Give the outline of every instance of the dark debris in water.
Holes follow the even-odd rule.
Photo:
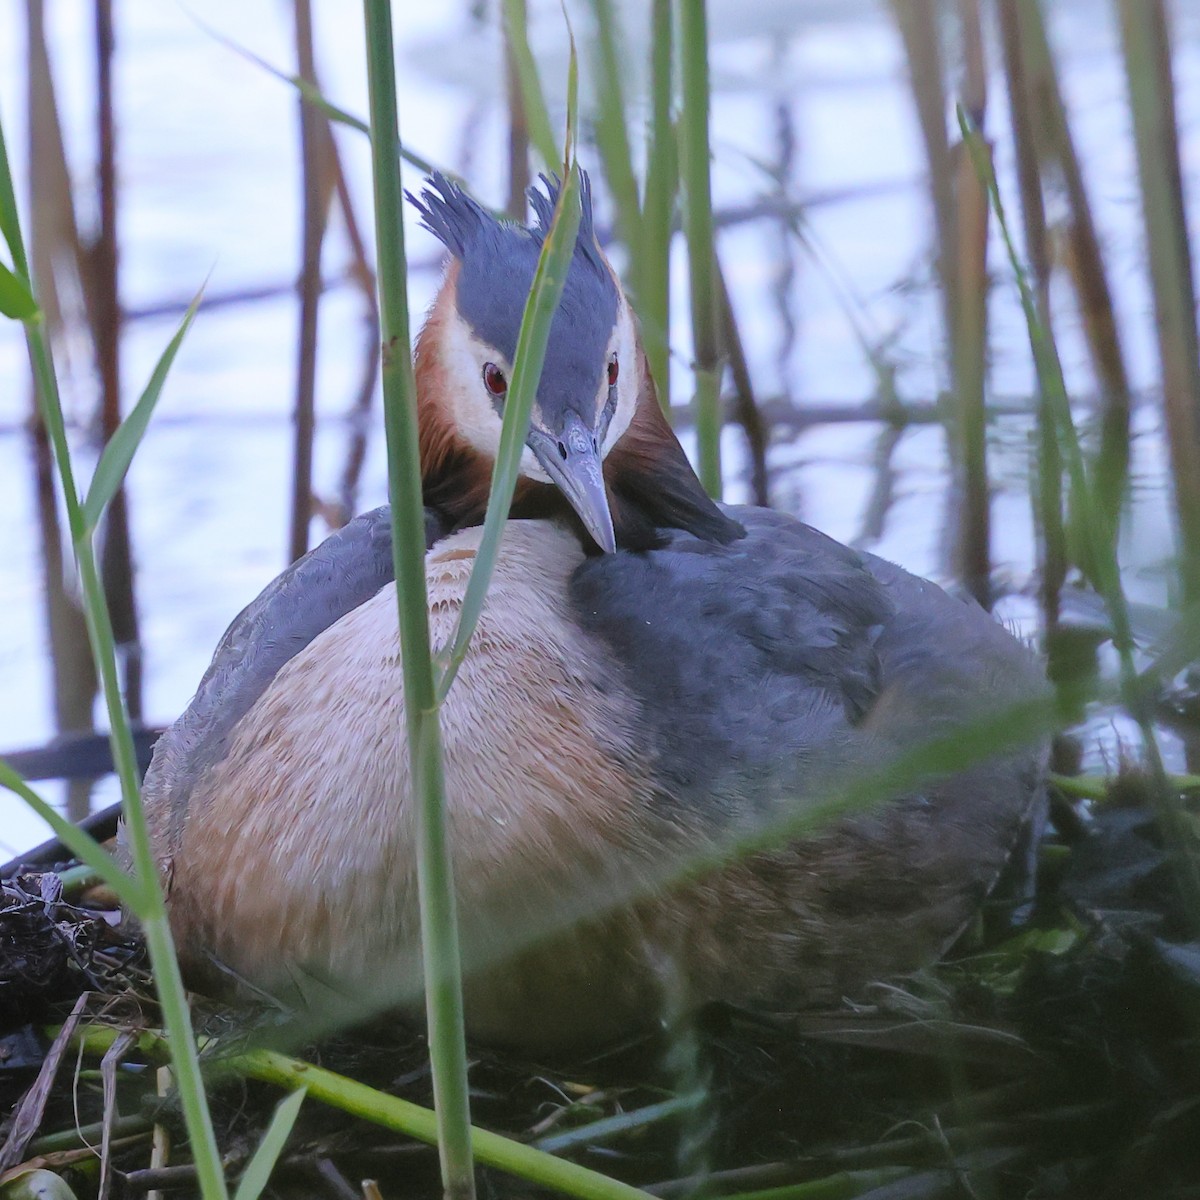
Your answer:
[[[574,1061],[534,1063],[496,1050],[474,1047],[471,1074],[473,1117],[479,1125],[537,1144],[666,1197],[691,1196],[702,1176],[712,1196],[837,1179],[837,1195],[1117,1200],[1134,1195],[1176,1198],[1200,1196],[1200,943],[1188,939],[1161,840],[1133,779],[1124,781],[1116,801],[1089,811],[1080,805],[1047,836],[1035,905],[1015,924],[990,915],[947,961],[836,1012],[762,1015],[721,1008],[700,1014],[690,1032],[689,1079],[702,1090],[698,1104],[679,1097],[679,1044],[652,1037]],[[139,945],[113,926],[113,914],[64,897],[56,875],[25,875],[4,883],[0,931],[0,1111],[11,1111],[36,1074],[49,1044],[43,1026],[62,1020],[82,992],[90,991],[89,1015],[134,1030],[159,1023]],[[303,1110],[272,1194],[346,1197],[372,1177],[388,1199],[438,1194],[436,1156],[426,1147],[310,1101]],[[183,1146],[182,1121],[170,1098],[158,1098],[153,1067],[130,1051],[117,1072],[117,1103],[124,1137],[114,1139],[112,1195],[195,1194],[184,1154],[160,1171],[149,1170],[150,1123],[157,1120]],[[432,1100],[425,1039],[403,1021],[384,1018],[301,1051],[301,1057],[425,1106]],[[27,1156],[46,1153],[82,1197],[97,1194],[92,1153],[59,1146],[70,1130],[104,1116],[99,1080],[62,1068]],[[279,1097],[266,1085],[228,1077],[213,1088],[214,1120],[232,1173],[250,1155]],[[276,1033],[257,1018],[206,1005],[196,1011],[201,1031],[237,1045]],[[481,1170],[481,1195],[499,1200],[535,1195],[526,1184]]]

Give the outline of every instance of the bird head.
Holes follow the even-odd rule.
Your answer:
[[[659,407],[635,316],[594,234],[589,182],[583,176],[581,221],[559,306],[552,321],[545,360],[534,403],[512,515],[535,517],[570,510],[600,551],[653,546],[661,540],[663,528],[686,528],[709,540],[730,541],[742,532],[705,494]],[[440,510],[455,527],[476,524],[483,518],[522,316],[558,196],[558,183],[545,178],[528,193],[537,220],[529,227],[499,220],[443,176],[434,174],[419,198],[408,195],[427,227],[451,253],[445,279],[418,342],[416,360],[423,488],[427,504]]]

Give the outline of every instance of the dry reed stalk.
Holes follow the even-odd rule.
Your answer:
[[[300,304],[296,394],[294,412],[293,468],[289,544],[289,558],[294,561],[307,551],[313,504],[312,460],[315,423],[316,366],[321,289],[321,257],[333,187],[329,163],[331,136],[327,118],[301,97],[298,101],[302,166],[302,264],[298,288]],[[311,0],[294,0],[295,30],[299,78],[317,87]]]
[[[120,306],[116,152],[113,88],[114,38],[112,0],[95,0],[94,10],[97,93],[96,115],[98,155],[97,168],[99,228],[85,256],[92,300],[90,308],[92,340],[101,387],[100,426],[103,443],[107,444],[121,423],[120,360],[121,312]],[[100,553],[100,567],[122,667],[124,693],[131,721],[138,726],[142,721],[142,685],[143,661],[134,583],[134,565],[129,522],[127,491],[121,486],[107,509]]]
[[[1200,600],[1200,343],[1197,336],[1194,282],[1187,227],[1175,108],[1170,36],[1164,0],[1118,0],[1133,122],[1157,329],[1167,433],[1179,534],[1180,574],[1184,596],[1191,601]]]
[[[1115,531],[1127,483],[1132,395],[1102,250],[1047,35],[1041,0],[1023,0],[998,6],[1003,20],[1012,12],[1023,62],[1023,74],[1031,112],[1037,116],[1031,132],[1044,171],[1053,168],[1065,194],[1069,212],[1063,259],[1073,284],[1084,325],[1084,332],[1101,395],[1100,440],[1095,460],[1100,500]]]
[[[511,45],[506,39],[505,48],[505,80],[509,125],[508,148],[508,196],[506,204],[506,214],[515,221],[523,221],[527,211],[526,191],[530,184],[529,151],[530,147],[529,126],[516,65]]]
[[[956,148],[954,178],[956,259],[955,312],[951,327],[953,394],[954,486],[951,491],[954,519],[954,574],[985,608],[991,605],[990,496],[986,448],[986,409],[988,297],[987,249],[990,212],[986,190],[962,146]],[[963,103],[981,127],[988,99],[979,0],[960,0],[959,9],[964,49],[965,73],[962,88]]]
[[[1051,328],[1049,294],[1050,256],[1038,153],[1038,110],[1033,106],[1024,45],[1026,38],[1022,17],[1028,5],[1000,2],[997,7],[1001,35],[1027,256],[1032,272],[1037,306],[1044,326]],[[1067,571],[1067,547],[1063,523],[1062,466],[1052,419],[1043,396],[1039,404],[1036,520],[1038,525],[1039,597],[1044,631],[1052,647],[1058,624],[1060,595]]]
[[[65,257],[78,262],[81,255],[46,37],[44,0],[26,0],[26,21],[28,40],[27,97],[30,195],[38,200],[30,205],[30,240],[32,269],[50,333],[61,328],[62,320],[54,265]],[[56,495],[56,478],[47,429],[32,398],[30,428],[41,552],[45,610],[52,666],[55,730],[59,735],[93,730],[93,707],[98,685],[85,623],[63,550],[63,534]],[[81,820],[89,812],[91,787],[87,781],[73,781],[68,785],[67,814],[73,820]]]
[[[928,168],[928,179],[935,225],[937,271],[942,292],[946,339],[951,340],[954,321],[957,276],[954,269],[956,238],[954,179],[947,125],[947,100],[937,18],[938,0],[891,0],[891,6],[902,40],[907,60],[911,87]]]
[[[728,361],[734,390],[733,417],[741,427],[746,438],[749,457],[752,502],[763,507],[769,506],[769,481],[766,457],[769,438],[769,431],[758,408],[749,367],[726,280],[718,258],[715,272],[718,295],[723,357]]]

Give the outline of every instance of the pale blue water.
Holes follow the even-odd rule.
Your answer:
[[[719,210],[771,194],[781,106],[792,120],[796,157],[786,186],[792,198],[833,197],[807,211],[807,227],[845,287],[835,287],[794,240],[787,300],[798,332],[790,349],[773,293],[781,286],[785,242],[777,225],[760,222],[723,231],[721,249],[760,395],[850,405],[873,396],[877,384],[854,325],[895,367],[899,392],[907,401],[931,400],[943,383],[921,152],[899,43],[881,2],[712,0],[714,194]],[[285,563],[296,306],[287,297],[202,312],[181,352],[129,481],[150,721],[167,722],[184,707],[226,623]],[[210,295],[290,281],[298,270],[300,240],[296,102],[291,89],[221,46],[182,6],[127,0],[118,4],[118,104],[123,301],[131,311],[191,296],[211,270]],[[1134,383],[1152,389],[1156,370],[1123,79],[1108,6],[1077,0],[1054,5],[1054,25],[1075,132],[1110,261]],[[500,201],[505,151],[496,31],[472,28],[463,5],[396,6],[402,132],[422,154],[467,173],[484,196]],[[52,736],[52,722],[31,469],[23,424],[29,407],[23,347],[15,327],[0,325],[0,684],[0,750],[36,744]],[[856,537],[872,482],[876,426],[864,423],[821,427],[773,450],[775,500],[841,539]],[[896,497],[877,551],[923,573],[940,574],[945,458],[941,431],[917,426],[906,433],[895,455]],[[361,298],[345,286],[328,293],[322,311],[315,480],[319,495],[335,497],[350,433],[343,418],[357,384],[363,347]],[[1139,412],[1134,506],[1124,556],[1136,598],[1161,605],[1171,540],[1156,409]],[[1033,540],[1027,497],[1028,424],[1006,418],[992,435],[997,572],[1019,590],[1029,582]],[[53,59],[76,184],[85,197],[91,173],[91,31],[86,6],[60,1],[50,7]],[[366,111],[358,6],[318,1],[318,63],[327,95],[356,114]],[[292,37],[285,6],[263,0],[212,0],[200,8],[209,27],[289,70]],[[1200,219],[1200,10],[1176,5],[1181,136],[1194,228]],[[998,397],[1028,394],[1032,381],[1025,331],[999,245],[994,243],[993,390]],[[0,107],[20,188],[24,186],[24,3],[0,0]],[[128,398],[135,397],[175,325],[171,316],[129,322],[122,366]],[[549,91],[561,88],[567,62],[558,3],[534,3],[533,39]],[[60,362],[82,462],[91,454],[83,433],[96,390],[81,342]],[[436,288],[437,247],[410,222],[411,302],[419,315]],[[17,800],[0,796],[0,857],[40,839],[40,829]],[[1055,290],[1062,313],[1060,340],[1074,389],[1090,390],[1086,359],[1066,290]],[[338,132],[363,227],[369,231],[369,166],[362,136]],[[679,247],[673,394],[689,394],[685,264]],[[988,122],[1016,220],[1002,83],[994,70]],[[365,509],[384,496],[383,445],[375,429],[359,499]],[[742,498],[739,435],[726,436],[729,498]],[[325,272],[336,278],[347,260],[345,238],[336,226],[326,248]],[[641,32],[629,45],[631,94],[647,53]],[[588,76],[587,6],[575,2],[572,12]],[[1033,607],[1017,596],[1004,612],[1027,623]],[[643,6],[630,3],[625,11],[640,32]],[[1099,730],[1110,752],[1117,732]]]

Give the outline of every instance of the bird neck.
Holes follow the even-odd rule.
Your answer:
[[[604,470],[617,547],[639,551],[662,545],[666,529],[684,529],[707,541],[727,543],[744,535],[741,525],[724,514],[704,490],[661,409],[645,353],[639,341],[637,349],[639,396],[631,424],[605,457]],[[494,460],[467,442],[455,427],[444,398],[449,394],[448,367],[441,352],[441,337],[450,314],[444,289],[418,338],[415,365],[421,476],[425,506],[436,510],[453,530],[481,524],[486,514]],[[586,548],[593,543],[558,487],[522,476],[518,479],[509,516],[520,518],[558,518],[575,527]]]
[[[686,456],[659,403],[648,361],[639,337],[637,346],[638,398],[632,422],[605,457],[604,472],[618,547],[647,550],[663,543],[663,530],[684,529],[705,541],[727,543],[745,535],[741,525],[726,515],[706,492]]]

